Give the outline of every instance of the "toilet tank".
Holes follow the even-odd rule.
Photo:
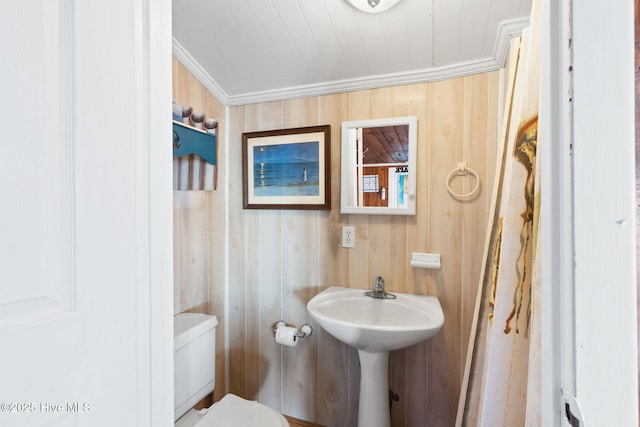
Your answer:
[[[199,401],[213,391],[215,386],[215,333],[218,322],[216,316],[196,313],[182,313],[174,316],[174,420],[178,419]]]

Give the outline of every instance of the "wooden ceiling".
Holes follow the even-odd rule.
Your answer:
[[[243,105],[253,103],[438,80],[495,70],[503,66],[510,38],[527,26],[531,8],[531,0],[403,0],[385,12],[378,14],[364,13],[354,8],[345,0],[172,0],[172,27],[174,40],[173,55],[225,105]]]
[[[395,126],[363,128],[363,164],[402,164],[407,162],[408,158],[408,125],[403,125],[399,126]]]

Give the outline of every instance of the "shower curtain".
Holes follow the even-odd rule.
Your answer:
[[[480,285],[457,419],[457,426],[540,426],[539,257],[536,256],[539,212],[538,160],[536,156],[540,78],[540,38],[538,1],[534,0],[529,27],[523,33],[520,40],[514,40],[511,45],[507,95],[505,105],[497,175]]]

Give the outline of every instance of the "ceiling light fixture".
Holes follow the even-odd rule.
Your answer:
[[[364,12],[371,13],[378,13],[386,11],[401,0],[345,0],[354,7]]]

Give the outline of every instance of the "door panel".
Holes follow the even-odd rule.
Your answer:
[[[20,4],[11,4],[0,17],[1,39],[0,50],[9,75],[1,78],[3,138],[0,174],[0,187],[4,208],[0,210],[0,227],[3,237],[0,241],[0,252],[3,256],[2,280],[5,285],[0,287],[0,329],[66,314],[73,310],[72,298],[74,291],[72,258],[73,248],[71,215],[72,211],[73,177],[69,174],[73,149],[69,112],[72,93],[70,82],[65,77],[71,67],[68,47],[72,45],[71,34],[71,9],[67,1]]]
[[[3,133],[0,144],[0,330],[0,425],[39,426],[172,426],[172,290],[171,149],[157,141],[170,140],[170,42],[170,1],[153,1],[153,15],[146,0],[119,0],[84,2],[72,0],[31,0],[4,5],[0,20],[0,121]]]

